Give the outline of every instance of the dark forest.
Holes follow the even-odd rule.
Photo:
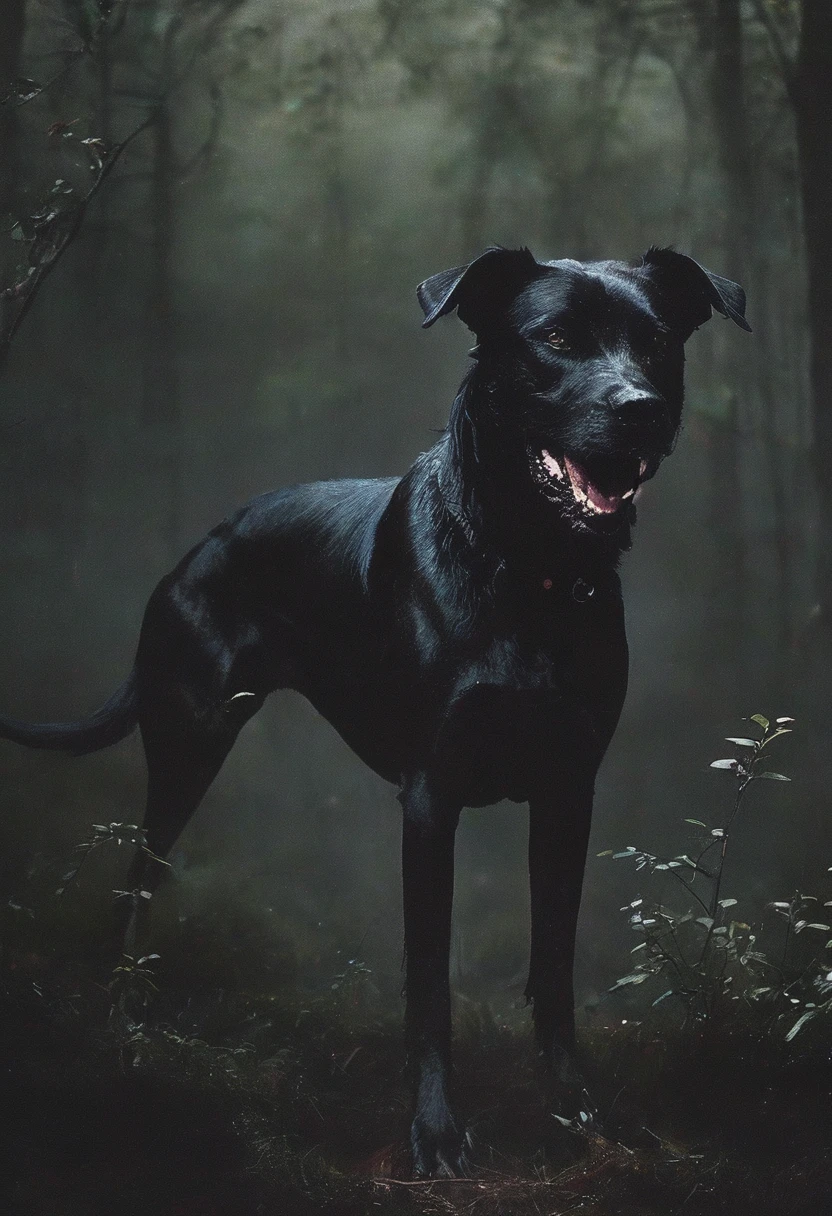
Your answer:
[[[631,660],[628,700],[598,781],[575,964],[579,1035],[593,1067],[604,1134],[554,1119],[537,1094],[524,991],[529,931],[526,812],[514,804],[465,811],[459,828],[451,972],[462,1103],[476,1148],[469,1178],[413,1180],[407,1153],[409,1098],[402,1034],[401,817],[393,788],[367,769],[306,699],[278,691],[251,722],[164,865],[149,954],[112,963],[104,944],[114,907],[144,897],[123,887],[141,832],[145,771],[139,737],[82,759],[0,743],[0,984],[3,1135],[0,1195],[19,1216],[425,1213],[524,1216],[831,1212],[832,834],[828,810],[832,754],[832,134],[832,7],[824,0],[78,0],[1,0],[0,22],[0,713],[35,722],[74,720],[100,706],[129,672],[147,598],[159,580],[211,527],[258,493],[304,481],[401,475],[445,427],[473,337],[455,318],[424,333],[415,285],[493,245],[528,246],[539,259],[638,259],[650,246],[671,246],[746,288],[750,337],[717,316],[688,342],[684,423],[674,455],[640,492],[633,545],[621,562]]]

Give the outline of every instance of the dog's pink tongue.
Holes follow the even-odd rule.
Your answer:
[[[585,470],[565,455],[564,460],[572,483],[588,500],[596,510],[602,513],[613,513],[618,510],[622,500],[622,495],[614,493],[604,494],[588,477]]]

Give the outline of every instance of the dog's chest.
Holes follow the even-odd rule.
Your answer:
[[[626,685],[626,644],[618,614],[602,611],[589,614],[578,612],[538,619],[530,631],[496,636],[458,673],[441,714],[435,741],[434,760],[444,780],[467,805],[484,805],[506,798],[524,802],[537,791],[561,784],[580,769],[593,774],[612,735]]]

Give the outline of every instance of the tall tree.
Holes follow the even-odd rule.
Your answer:
[[[10,92],[9,86],[20,74],[20,65],[25,27],[25,0],[5,0],[0,6],[0,99]],[[14,98],[0,108],[0,214],[14,210],[17,187],[18,169],[17,120]]]
[[[832,628],[832,221],[832,86],[832,4],[827,0],[803,0],[801,28],[796,68],[791,91],[795,109],[806,254],[810,353],[810,381],[813,411],[815,465],[819,515],[818,568],[818,600],[826,628]]]
[[[753,587],[758,571],[750,569],[746,550],[751,539],[742,491],[743,448],[739,436],[753,432],[752,418],[761,408],[754,384],[752,351],[748,348],[739,352],[732,348],[730,359],[739,374],[734,382],[743,384],[739,394],[733,390],[726,400],[726,416],[712,446],[712,521],[716,558],[714,599],[720,606],[719,630],[724,644],[726,673],[733,686],[746,688],[755,665],[744,640],[751,632],[749,602],[754,600]],[[719,184],[722,196],[719,231],[720,254],[725,273],[750,287],[753,240],[754,184],[746,106],[745,65],[741,0],[712,0],[706,7],[698,4],[701,19],[709,22],[711,49],[708,87]]]
[[[151,130],[152,144],[149,198],[150,243],[151,253],[142,338],[142,360],[143,364],[141,414],[142,425],[155,440],[162,492],[160,503],[162,517],[158,522],[166,558],[175,553],[179,544],[184,438],[179,375],[177,363],[176,309],[173,286],[173,261],[176,226],[173,187],[175,170],[174,161],[172,115],[167,101],[162,102]]]
[[[18,125],[16,107],[16,92],[11,85],[20,74],[20,66],[25,28],[25,0],[5,0],[0,5],[0,99],[6,98],[0,106],[0,216],[16,213],[19,175]],[[4,299],[0,295],[0,331],[5,320],[6,307]]]

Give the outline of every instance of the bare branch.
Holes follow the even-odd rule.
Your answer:
[[[102,188],[127,148],[157,120],[159,105],[123,140],[102,153],[100,149],[95,149],[97,170],[89,191],[69,207],[43,219],[43,231],[32,240],[38,251],[25,279],[2,292],[0,299],[21,302],[12,320],[0,330],[0,367],[5,362],[11,343],[28,315],[44,282],[55,269],[66,251],[78,235],[90,204]]]
[[[82,41],[81,45],[69,52],[67,60],[59,71],[41,85],[33,81],[23,80],[11,82],[4,96],[0,97],[0,106],[4,106],[12,102],[15,109],[24,106],[50,90],[67,76],[79,62],[93,53],[106,28],[112,23],[119,26],[123,23],[130,0],[122,0],[121,4],[115,3],[109,11],[102,11],[99,21],[91,36]],[[20,85],[29,86],[24,92]]]
[[[752,7],[758,19],[765,29],[768,35],[772,53],[784,82],[787,94],[792,102],[796,100],[796,64],[793,58],[789,55],[783,34],[776,20],[766,5],[765,0],[752,0]]]
[[[222,125],[222,120],[224,115],[222,91],[216,81],[212,81],[209,90],[211,110],[209,125],[205,138],[197,150],[182,164],[178,167],[177,176],[180,184],[193,176],[207,164],[216,149]]]

